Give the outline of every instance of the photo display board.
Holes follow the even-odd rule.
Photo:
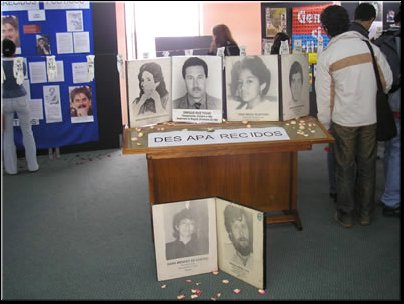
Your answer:
[[[17,47],[17,56],[24,58],[27,69],[24,86],[28,93],[27,97],[31,108],[31,115],[34,135],[36,143],[38,149],[65,146],[95,141],[99,139],[96,96],[94,76],[94,51],[91,4],[89,1],[72,2],[68,1],[2,1],[2,29],[9,28],[14,32],[2,31],[2,39],[8,38],[14,41]],[[15,128],[15,140],[18,148],[23,148],[20,128]],[[19,126],[19,120],[15,117],[14,125]]]
[[[222,96],[226,96],[226,112],[228,121],[282,121],[307,116],[310,112],[309,77],[308,54],[287,54],[283,55],[232,56],[225,57],[226,75],[226,82],[223,87],[222,56],[178,56],[152,59],[132,60],[126,62],[129,122],[131,128],[148,126],[171,121],[193,123],[222,123]]]

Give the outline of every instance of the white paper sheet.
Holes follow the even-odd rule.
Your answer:
[[[38,10],[39,8],[39,1],[1,1],[1,11],[4,12],[9,11],[13,11]]]
[[[57,48],[57,52],[58,54],[62,54],[73,53],[74,51],[73,46],[73,42],[72,33],[56,33]]]
[[[90,45],[89,32],[74,32],[73,34],[74,48],[74,52],[77,53],[89,53],[90,51]]]
[[[46,10],[29,10],[28,13],[28,21],[44,21],[46,20],[45,11]]]
[[[201,131],[203,130],[193,131],[185,130],[168,132],[150,133],[148,135],[148,147],[158,147],[179,146],[196,145],[217,144],[232,143],[255,142],[285,140],[289,140],[289,137],[285,129],[281,127],[267,127],[263,128],[252,128],[230,129],[220,129],[212,131]]]
[[[43,92],[45,109],[46,121],[48,123],[62,122],[61,103],[60,94],[60,90],[58,85],[54,85],[56,86],[43,86]]]
[[[38,119],[36,120],[44,119],[42,103],[42,99],[33,99],[29,101],[31,119]]]
[[[73,83],[84,83],[88,82],[88,69],[87,62],[82,62],[84,63],[72,63],[72,73]]]
[[[45,83],[47,82],[46,69],[46,64],[43,60],[43,62],[30,62],[29,64],[30,80],[32,84],[37,83]]]
[[[69,9],[89,9],[89,1],[44,1],[44,9],[48,10]]]
[[[83,31],[84,27],[83,26],[83,16],[82,11],[78,10],[79,11],[66,11],[66,15],[67,31],[71,32],[76,31]]]

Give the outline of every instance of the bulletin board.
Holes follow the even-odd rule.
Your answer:
[[[96,141],[99,139],[95,81],[83,76],[84,72],[87,72],[87,55],[94,55],[93,31],[91,5],[90,1],[48,1],[42,2],[30,1],[3,1],[2,6],[2,17],[11,16],[18,18],[18,28],[20,44],[19,56],[26,58],[27,70],[26,80],[24,86],[28,92],[28,98],[30,102],[41,102],[42,112],[42,118],[32,119],[32,127],[37,147],[39,149],[79,144]],[[75,87],[86,87],[91,95],[92,112],[90,117],[77,119],[71,116],[70,105],[70,91]],[[51,80],[47,77],[46,68],[46,55],[40,53],[37,49],[37,39],[43,37],[47,40],[49,55],[54,55],[58,65],[58,75],[55,80]],[[57,119],[50,119],[49,108],[46,108],[45,95],[50,86],[59,94],[60,109]],[[23,148],[20,128],[15,128],[15,141],[18,149]],[[41,111],[40,107],[36,107],[36,112]],[[17,118],[14,125],[18,125]]]

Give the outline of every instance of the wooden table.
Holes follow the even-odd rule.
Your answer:
[[[333,138],[314,117],[306,117],[298,121],[274,122],[248,122],[250,128],[269,127],[283,127],[289,136],[290,140],[200,145],[150,148],[147,142],[148,133],[155,132],[166,132],[185,129],[191,130],[234,129],[246,128],[247,125],[240,122],[228,122],[220,124],[193,125],[180,123],[143,128],[125,129],[123,154],[146,153],[148,169],[150,203],[155,204],[211,197],[218,197],[266,212],[267,224],[292,222],[301,231],[302,225],[298,214],[297,205],[298,151],[311,150],[313,144],[333,142]],[[306,135],[298,134],[299,122],[305,126]],[[307,128],[315,131],[307,132]]]

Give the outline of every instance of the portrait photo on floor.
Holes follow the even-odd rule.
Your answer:
[[[265,275],[264,216],[263,212],[218,198],[201,199],[153,205],[152,210],[154,239],[158,280],[160,281],[221,270],[255,287],[263,289],[265,285]]]

